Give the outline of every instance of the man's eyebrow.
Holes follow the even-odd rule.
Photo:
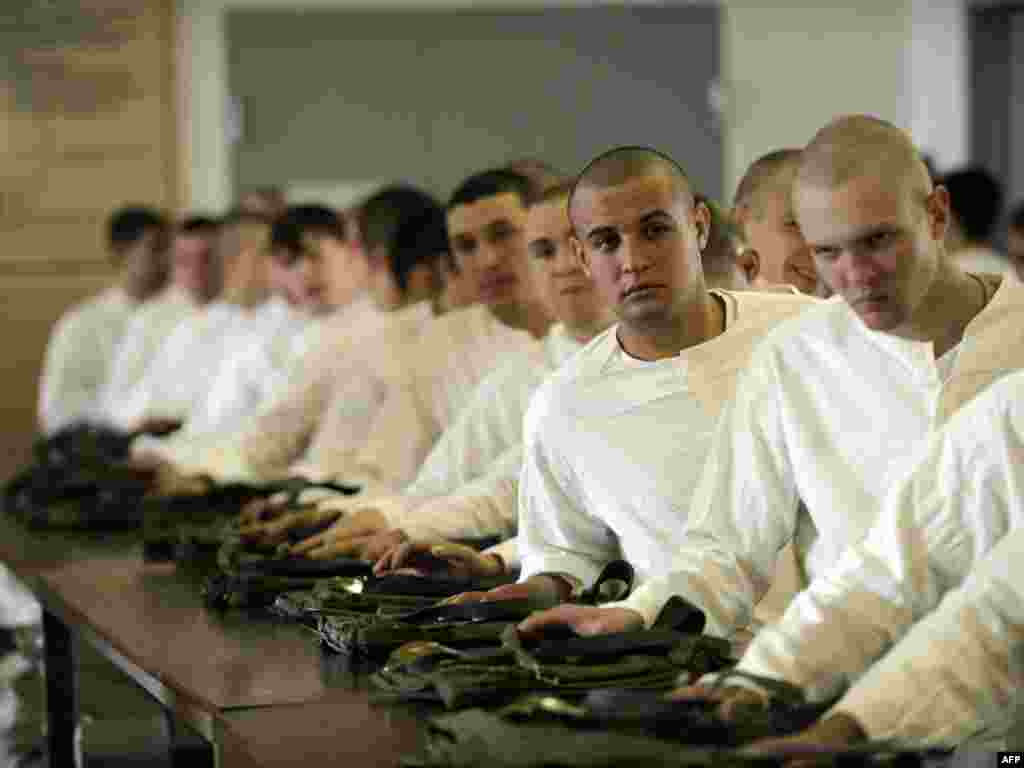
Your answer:
[[[651,220],[657,218],[664,218],[675,219],[669,212],[662,209],[656,209],[643,215],[640,220],[641,223],[646,223]]]
[[[490,221],[486,226],[486,229],[490,231],[499,228],[514,228],[514,223],[509,219],[505,218],[501,218]]]
[[[608,225],[603,225],[590,230],[585,236],[587,240],[594,238],[594,236],[611,234],[616,231],[615,227]]]
[[[871,226],[856,232],[846,237],[841,240],[829,242],[812,242],[808,241],[808,246],[812,248],[836,248],[853,244],[858,244],[878,235],[894,233],[899,231],[899,226],[888,222]]]

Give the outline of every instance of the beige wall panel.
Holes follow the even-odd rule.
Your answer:
[[[39,224],[30,222],[19,225],[15,223],[10,228],[0,232],[0,241],[4,245],[0,251],[0,278],[7,271],[16,267],[23,272],[28,269],[35,274],[53,274],[62,275],[73,274],[79,270],[81,262],[86,262],[86,268],[92,271],[106,264],[107,255],[105,249],[103,230],[106,220],[106,211],[92,215],[80,215],[63,218],[51,218],[47,220],[45,235],[41,235]]]
[[[37,379],[50,329],[65,308],[105,287],[110,277],[102,271],[87,274],[27,276],[6,274],[0,266],[0,314],[10,326],[5,334],[4,354],[0,356],[0,447],[0,479],[6,478],[22,464],[28,455],[36,428],[35,408],[37,393]]]
[[[122,151],[98,152],[72,158],[64,157],[47,168],[34,189],[29,192],[26,202],[38,216],[99,215],[128,200],[158,205],[163,200],[165,187],[162,160],[159,152],[142,149],[131,154]]]
[[[10,83],[0,83],[0,309],[6,327],[5,352],[0,358],[0,478],[7,476],[26,456],[34,435],[38,374],[52,323],[72,304],[103,288],[110,280],[103,244],[105,220],[112,208],[128,202],[146,203],[166,209],[176,208],[177,172],[175,80],[175,0],[95,0],[96,7],[119,7],[123,20],[101,38],[108,42],[98,46],[95,39],[47,53],[18,52],[31,70],[18,82],[21,98],[16,100]]]

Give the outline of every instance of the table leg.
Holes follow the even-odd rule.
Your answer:
[[[176,767],[181,766],[189,768],[215,768],[215,753],[213,745],[207,742],[185,725],[178,722],[173,713],[165,707],[164,715],[168,733],[168,739],[171,765]]]
[[[53,614],[44,610],[43,621],[45,652],[46,701],[48,725],[47,737],[50,766],[81,766],[81,745],[78,732],[79,722],[78,691],[78,654],[74,636],[69,627]]]

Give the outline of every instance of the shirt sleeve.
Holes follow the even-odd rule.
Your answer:
[[[150,316],[145,304],[129,323],[125,332],[118,343],[108,372],[107,379],[99,398],[99,412],[102,418],[109,423],[116,424],[118,406],[126,400],[144,375],[149,359],[148,345],[147,322]]]
[[[863,541],[849,548],[834,568],[820,577],[791,604],[781,621],[758,634],[741,660],[740,669],[797,684],[813,699],[826,699],[856,681],[837,708],[854,715],[874,738],[904,733],[913,740],[928,743],[963,737],[987,717],[1007,682],[1007,652],[1021,633],[1021,597],[1009,575],[1020,557],[1019,539],[1006,533],[1024,520],[1024,442],[1020,439],[1024,431],[1024,387],[1017,382],[1015,392],[1000,384],[964,408],[942,431],[922,447],[909,472],[890,492],[878,521]],[[960,715],[947,723],[948,707],[964,709]],[[922,621],[951,590],[939,610]],[[888,651],[878,667],[865,671]]]
[[[614,534],[601,520],[590,513],[567,453],[571,450],[567,443],[571,434],[571,419],[559,418],[558,407],[552,404],[553,380],[549,380],[538,392],[531,403],[524,424],[524,456],[519,491],[519,541],[523,580],[541,573],[565,573],[579,580],[588,587],[595,581],[605,564],[619,556],[619,544]]]
[[[508,572],[513,572],[521,567],[521,560],[518,539],[514,537],[506,540],[484,550],[483,554],[494,554],[502,559]]]
[[[723,409],[704,470],[696,488],[682,545],[665,574],[651,579],[625,601],[614,605],[638,611],[650,627],[669,598],[678,594],[703,610],[707,617],[706,632],[725,637],[750,623],[754,608],[770,587],[780,550],[794,537],[798,499],[786,444],[772,348],[762,346],[738,384],[735,399]]]
[[[489,467],[485,474],[451,494],[430,499],[415,507],[402,509],[387,516],[392,527],[403,528],[411,538],[481,539],[495,536],[507,538],[515,534],[517,523],[517,498],[523,451],[522,446],[518,445],[511,448]]]
[[[1004,736],[1013,724],[1024,683],[1024,591],[1021,586],[1024,575],[1024,530],[1016,530],[1004,537],[988,556],[974,567],[963,586],[946,596],[937,609],[914,626],[898,645],[856,683],[834,709],[853,715],[872,739],[895,739],[910,746],[954,746],[970,739],[987,740]]]
[[[39,388],[38,418],[44,433],[52,433],[75,422],[87,420],[94,415],[96,404],[107,374],[107,363],[97,353],[95,341],[89,338],[88,329],[81,316],[73,311],[59,321],[47,345]]]
[[[368,432],[368,436],[355,460],[354,476],[348,479],[357,484],[397,492],[409,485],[437,439],[440,429],[429,402],[429,378],[420,370],[430,367],[419,364],[423,356],[417,355],[416,359],[398,365],[398,372]]]
[[[536,368],[518,365],[503,367],[480,383],[467,404],[459,413],[455,421],[442,434],[419,469],[416,478],[405,492],[415,496],[433,496],[450,494],[481,476],[508,449],[522,443],[522,422],[530,398],[544,376]]]

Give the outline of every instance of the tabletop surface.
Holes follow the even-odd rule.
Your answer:
[[[32,586],[47,607],[73,626],[86,627],[146,673],[219,720],[223,766],[266,766],[339,764],[349,766],[397,766],[400,756],[418,748],[425,712],[371,704],[365,667],[353,669],[349,658],[323,651],[314,635],[300,626],[234,611],[221,613],[204,607],[198,577],[173,565],[144,563],[138,533],[38,532],[0,515],[0,558]]]

